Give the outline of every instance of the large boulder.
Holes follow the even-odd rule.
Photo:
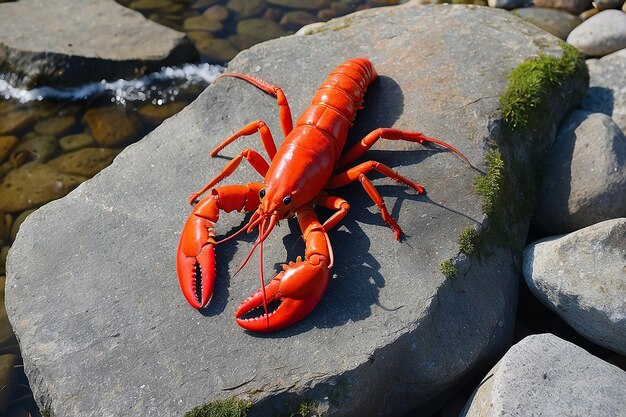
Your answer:
[[[196,59],[197,53],[191,43],[183,34],[150,21],[139,13],[126,8],[111,0],[25,0],[0,5],[0,71],[7,73],[12,84],[21,86],[54,85],[77,85],[90,81],[105,79],[132,78],[158,69],[163,66],[179,64]]]
[[[512,347],[498,363],[485,377],[468,402],[465,409],[459,417],[534,416],[575,416],[598,417],[626,415],[626,372],[594,356],[577,346],[550,334],[542,334],[527,337]]]
[[[406,6],[368,11],[330,22],[312,35],[283,38],[255,46],[233,60],[228,70],[250,74],[283,86],[295,115],[301,114],[321,82],[334,67],[355,55],[371,58],[380,76],[370,87],[349,139],[351,145],[379,126],[421,131],[458,147],[478,168],[472,171],[449,151],[397,141],[380,141],[366,157],[380,161],[427,187],[428,196],[417,196],[389,179],[370,175],[406,235],[398,243],[359,183],[332,192],[349,200],[351,211],[330,236],[335,252],[334,275],[320,304],[306,319],[288,329],[263,337],[242,331],[232,319],[236,306],[259,287],[256,256],[238,276],[233,276],[253,244],[251,236],[217,246],[217,283],[208,309],[196,311],[183,299],[176,276],[175,257],[179,234],[189,211],[187,197],[219,172],[229,159],[208,157],[208,152],[220,141],[254,119],[265,120],[280,143],[277,101],[242,80],[226,78],[209,87],[196,101],[117,157],[113,164],[68,196],[33,213],[23,224],[8,259],[7,304],[37,401],[55,416],[179,415],[206,402],[205,411],[223,404],[214,401],[232,398],[251,402],[250,415],[285,415],[304,404],[325,415],[398,415],[441,394],[506,349],[512,339],[522,249],[528,225],[522,198],[531,198],[517,188],[535,178],[533,157],[545,158],[561,118],[581,99],[588,80],[581,60],[556,67],[584,69],[543,75],[558,82],[546,90],[546,110],[525,129],[513,129],[502,120],[500,100],[510,71],[531,57],[559,61],[571,56],[558,39],[501,10],[461,6]],[[297,224],[287,220],[269,237],[264,249],[265,265],[292,260],[303,251]],[[244,162],[225,183],[247,183],[261,178]],[[245,147],[262,148],[257,137],[240,139],[222,153],[230,159]],[[217,229],[220,235],[242,227],[242,216],[222,215]],[[473,190],[475,178],[482,178],[479,189],[489,200]],[[483,203],[491,215],[483,216]]]

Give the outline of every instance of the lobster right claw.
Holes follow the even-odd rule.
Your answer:
[[[267,301],[268,315],[265,314],[263,301],[264,297],[263,289],[259,290],[242,303],[237,310],[235,315],[237,323],[246,330],[263,333],[272,332],[292,325],[306,317],[316,306],[322,298],[330,278],[330,272],[327,260],[323,256],[314,255],[308,260],[293,262],[283,266],[284,271],[275,276],[265,287],[265,297]]]

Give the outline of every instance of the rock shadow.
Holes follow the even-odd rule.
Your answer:
[[[612,117],[614,109],[614,92],[612,89],[598,86],[593,86],[588,89],[583,99],[583,103],[582,108],[588,111],[606,114],[607,116]]]

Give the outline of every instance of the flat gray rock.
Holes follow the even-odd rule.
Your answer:
[[[567,42],[574,46],[582,53],[589,56],[603,56],[620,50],[626,48],[626,13],[618,10],[603,10],[585,21],[571,32],[567,38]]]
[[[608,219],[626,216],[626,148],[626,137],[612,119],[604,114],[578,110],[571,113],[565,121],[558,135],[550,155],[548,166],[535,210],[535,221],[547,234],[557,234],[571,232]]]
[[[582,335],[593,342],[623,355],[626,353],[626,218],[605,221],[564,236],[540,241],[527,247],[524,252],[523,274],[527,285],[536,297]]]
[[[297,409],[301,401],[311,402],[315,410],[328,416],[401,415],[458,383],[488,357],[492,360],[512,339],[521,253],[528,225],[525,216],[509,215],[509,199],[503,207],[503,242],[485,237],[477,254],[460,257],[458,236],[468,225],[481,229],[490,221],[482,215],[481,198],[471,189],[476,173],[451,153],[406,142],[380,141],[366,157],[382,162],[425,185],[429,195],[421,197],[388,179],[370,175],[406,236],[398,243],[359,183],[336,191],[352,205],[349,214],[330,235],[335,251],[334,275],[319,306],[304,320],[285,330],[263,337],[243,332],[233,320],[234,310],[259,284],[257,255],[237,277],[233,275],[251,248],[253,237],[246,237],[218,246],[216,288],[210,306],[200,313],[185,302],[176,277],[175,258],[179,235],[190,209],[186,199],[226,166],[227,158],[210,159],[208,153],[217,143],[254,119],[266,120],[278,142],[281,138],[276,100],[241,80],[225,78],[210,86],[195,102],[120,154],[113,164],[69,195],[38,210],[24,222],[8,259],[7,306],[23,350],[25,366],[37,401],[56,416],[173,416],[217,399],[237,398],[254,402],[249,415],[280,415]],[[514,139],[503,134],[499,101],[510,71],[525,59],[546,53],[559,58],[563,52],[556,38],[503,11],[472,6],[406,6],[372,10],[332,21],[314,35],[286,37],[258,45],[235,57],[228,70],[251,74],[284,87],[294,114],[299,116],[328,72],[347,59],[362,55],[372,60],[380,77],[369,89],[348,140],[353,144],[380,126],[422,131],[456,146],[484,172],[483,152],[499,145],[507,166],[514,152],[520,178],[533,177],[527,144],[533,133],[521,130]],[[303,250],[296,223],[287,220],[269,236],[264,253],[266,278],[273,274],[272,264],[295,259]],[[555,132],[560,120],[582,96],[587,83],[583,74],[563,82],[545,119],[548,132]],[[243,138],[222,152],[229,159],[247,146],[262,150],[258,137]],[[245,162],[225,183],[234,184],[260,180]],[[243,215],[221,216],[217,232],[221,235],[243,226]],[[457,277],[449,280],[441,273],[440,262],[450,258],[457,267]],[[550,140],[532,149],[545,158]]]
[[[592,355],[575,345],[550,334],[542,334],[527,337],[512,347],[493,369],[488,373],[470,399],[460,417],[487,417],[564,416],[605,417],[626,415],[626,372]]]
[[[564,11],[555,9],[535,7],[526,7],[513,10],[513,13],[524,19],[528,20],[535,25],[560,38],[565,40],[572,30],[581,23],[581,19],[578,17]]]
[[[133,78],[168,65],[174,65],[195,60],[197,53],[185,35],[150,21],[139,13],[126,8],[111,0],[24,0],[17,2],[0,4],[0,71],[8,73],[11,84],[18,86],[58,85],[62,86],[75,85],[104,79]]]
[[[590,59],[586,60],[589,71],[590,79],[590,86],[583,100],[583,109],[592,112],[598,112],[603,113],[611,117],[624,133],[626,133],[626,76],[626,48],[598,59]]]

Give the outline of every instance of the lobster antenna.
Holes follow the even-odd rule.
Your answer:
[[[434,138],[433,138],[428,137],[424,140],[431,143],[434,143],[447,149],[453,152],[463,159],[468,165],[470,168],[474,168],[473,167],[471,163],[466,156],[456,149],[456,148],[449,144]]]
[[[251,218],[248,223],[243,226],[243,227],[233,234],[221,240],[214,243],[214,245],[216,245],[224,243],[232,239],[240,234],[245,230],[249,230],[250,226],[254,224],[255,225],[259,223],[257,221],[260,215],[257,210]]]
[[[263,238],[260,238],[260,258],[259,262],[260,274],[261,287],[263,296],[263,305],[265,313],[267,325],[268,330],[270,327],[266,293],[263,269]],[[259,224],[259,236],[262,236],[265,223],[265,220]]]

